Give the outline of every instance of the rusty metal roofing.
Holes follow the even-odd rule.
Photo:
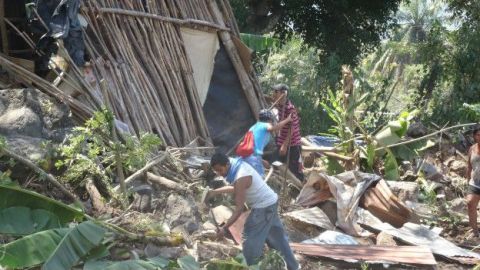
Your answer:
[[[436,261],[431,251],[428,247],[420,246],[370,246],[348,245],[321,245],[311,244],[291,243],[290,245],[293,250],[299,253],[311,256],[323,257],[351,262],[359,261],[363,261],[371,263],[381,263],[423,265],[437,265]]]

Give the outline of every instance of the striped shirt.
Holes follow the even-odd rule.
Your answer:
[[[292,128],[291,135],[290,146],[294,146],[301,145],[300,123],[300,119],[298,115],[297,111],[294,105],[288,100],[285,105],[279,108],[279,121],[286,119],[291,113],[292,117],[292,121],[281,129],[276,139],[276,144],[280,146],[288,139],[289,133],[289,129]]]

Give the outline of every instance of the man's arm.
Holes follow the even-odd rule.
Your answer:
[[[292,118],[290,114],[287,118],[281,121],[275,125],[273,125],[269,124],[267,128],[268,131],[271,132],[275,132],[281,130],[284,126],[292,121]]]
[[[234,187],[235,205],[235,209],[231,216],[227,222],[222,228],[226,229],[230,226],[239,218],[242,213],[243,212],[246,199],[246,191],[250,186],[252,182],[252,177],[250,176],[246,176],[240,178],[235,181]]]

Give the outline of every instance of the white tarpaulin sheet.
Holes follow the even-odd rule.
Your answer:
[[[200,31],[188,28],[181,28],[181,33],[189,60],[192,66],[194,79],[200,100],[203,106],[206,99],[214,67],[214,61],[219,45],[218,37],[216,32],[211,33],[209,32]]]

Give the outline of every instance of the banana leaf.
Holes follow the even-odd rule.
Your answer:
[[[394,155],[390,149],[387,149],[386,159],[384,165],[385,174],[385,179],[390,180],[398,180],[400,177],[398,170],[398,166],[395,155]]]
[[[0,255],[0,265],[7,268],[12,269],[26,268],[38,265],[44,262],[54,251],[64,237],[72,229],[65,228],[61,229],[56,229],[48,230],[29,235],[9,243],[1,246]]]
[[[105,235],[105,229],[91,221],[87,221],[78,225],[66,234],[54,251],[42,267],[42,270],[71,269],[74,265],[78,264],[80,260],[96,247],[100,245]]]
[[[32,209],[43,209],[52,213],[59,217],[61,225],[71,221],[76,220],[78,221],[83,219],[84,215],[82,211],[32,191],[27,190],[12,186],[4,185],[0,185],[0,209],[18,206],[23,206]]]
[[[84,264],[83,270],[152,270],[163,269],[167,267],[169,263],[169,261],[165,259],[161,258],[154,258],[146,260],[129,260],[116,262],[110,261],[89,261]]]
[[[181,269],[184,270],[200,270],[200,266],[199,263],[195,261],[195,258],[189,255],[188,255],[177,259],[177,262]]]
[[[237,261],[233,259],[229,259],[231,260],[211,260],[206,267],[207,270],[248,270],[249,268],[248,266]]]
[[[6,234],[18,236],[23,235],[27,235],[46,230],[60,228],[62,227],[58,217],[51,212],[41,209],[35,209],[33,210],[26,207],[21,206],[17,207],[12,207],[4,209],[0,209],[0,234]]]

